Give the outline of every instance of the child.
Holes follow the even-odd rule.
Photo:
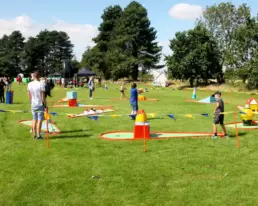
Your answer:
[[[76,89],[77,86],[77,82],[75,78],[73,80],[73,84]]]
[[[89,93],[90,99],[91,101],[93,97],[92,98],[93,94],[94,88],[94,81],[93,77],[90,77],[90,79],[88,83],[89,92],[91,93]]]
[[[224,133],[224,137],[227,138],[228,138],[227,132],[224,124],[224,114],[220,114],[224,112],[224,103],[222,99],[221,98],[221,93],[222,92],[218,91],[214,94],[216,101],[216,107],[214,115],[213,128],[214,136],[211,138],[216,139],[217,137],[217,126],[215,125],[220,124],[222,128]]]
[[[132,110],[131,115],[136,115],[138,110],[138,94],[137,87],[136,83],[133,83],[131,88],[132,88],[131,90],[130,103],[132,107]]]
[[[125,97],[125,85],[124,81],[121,85],[120,90],[121,94],[120,99],[124,99]]]

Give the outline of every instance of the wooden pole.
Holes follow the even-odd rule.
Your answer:
[[[60,89],[60,98],[62,99],[63,98],[62,95],[62,85],[60,83],[59,89],[60,87],[59,91]]]
[[[231,89],[230,98],[230,104],[232,104],[233,98],[233,93]]]
[[[236,138],[236,146],[239,150],[240,146],[239,137],[238,133],[237,120],[237,112],[235,109],[234,114],[234,120],[235,124]]]
[[[145,121],[144,123],[144,152],[146,152],[146,141],[145,128]]]

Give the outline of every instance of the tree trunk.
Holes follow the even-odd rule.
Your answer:
[[[192,78],[189,79],[190,85],[190,87],[193,87],[194,79]]]
[[[135,65],[132,69],[131,75],[133,80],[136,81],[138,80],[138,65]]]

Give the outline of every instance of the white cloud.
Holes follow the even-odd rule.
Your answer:
[[[50,30],[65,31],[70,37],[71,41],[74,45],[74,52],[77,59],[80,60],[82,55],[84,51],[87,46],[93,46],[94,44],[92,38],[98,34],[98,30],[95,26],[88,24],[74,24],[70,23],[54,18],[51,23],[47,24],[40,24],[33,21],[29,16],[24,15],[22,16],[18,16],[12,19],[0,19],[0,38],[5,34],[9,34],[15,30],[20,30],[26,38],[32,36],[36,36],[40,31],[45,29]]]
[[[169,11],[169,15],[174,18],[176,19],[185,20],[195,20],[200,17],[202,16],[203,10],[201,6],[199,5],[192,5],[185,3],[181,3],[173,6]]]

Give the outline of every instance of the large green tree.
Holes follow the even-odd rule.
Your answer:
[[[173,78],[183,80],[189,80],[191,85],[194,86],[194,82],[198,83],[200,81],[204,81],[206,84],[210,78],[217,78],[221,75],[222,71],[220,60],[220,53],[217,46],[216,42],[212,39],[209,33],[205,27],[199,25],[192,30],[181,32],[176,33],[175,38],[170,41],[170,47],[173,53],[172,55],[166,58],[169,73]]]
[[[161,53],[161,49],[156,41],[156,31],[151,25],[148,15],[147,10],[139,3],[133,0],[124,10],[120,18],[116,23],[111,45],[110,46],[111,48],[108,52],[109,62],[112,62],[112,73],[117,75],[128,76],[130,75],[133,79],[133,80],[137,80],[138,76],[139,68],[148,69],[155,68],[160,60]]]
[[[3,75],[7,75],[8,73],[9,68],[10,64],[9,63],[8,46],[9,37],[6,35],[4,35],[0,40],[0,74]]]
[[[102,18],[102,22],[99,27],[99,33],[97,37],[93,39],[96,45],[92,48],[87,48],[82,57],[81,66],[82,67],[88,67],[96,72],[101,76],[103,76],[107,79],[110,78],[111,72],[111,67],[106,55],[110,47],[110,43],[113,37],[113,33],[115,25],[117,21],[121,16],[122,12],[122,8],[120,6],[117,5],[113,6],[107,7],[101,17]]]
[[[24,68],[26,72],[32,72],[36,70],[40,70],[40,62],[42,53],[42,49],[39,44],[38,41],[38,39],[33,37],[30,37],[27,41],[24,47],[24,50],[22,54],[22,63]]]
[[[22,60],[21,56],[24,46],[24,42],[25,38],[23,36],[20,31],[13,31],[9,36],[5,35],[0,39],[0,65],[1,73],[6,74],[4,75],[14,76],[21,72],[22,66]]]
[[[55,72],[61,72],[63,69],[63,65],[64,61],[72,59],[73,55],[73,46],[68,35],[64,32],[52,31],[44,30],[39,33],[35,38],[29,38],[25,46],[23,56],[24,60],[23,63],[25,67],[28,72],[37,69],[43,74],[47,74]]]
[[[235,69],[236,67],[238,57],[235,54],[238,49],[236,41],[238,41],[236,33],[240,28],[245,27],[249,20],[251,15],[250,12],[250,8],[246,4],[242,4],[237,7],[230,2],[226,3],[223,2],[219,4],[215,4],[206,8],[203,14],[203,18],[201,19],[200,23],[205,25],[205,26],[209,31],[216,42],[217,40],[218,47],[221,53],[221,65],[226,69]]]

